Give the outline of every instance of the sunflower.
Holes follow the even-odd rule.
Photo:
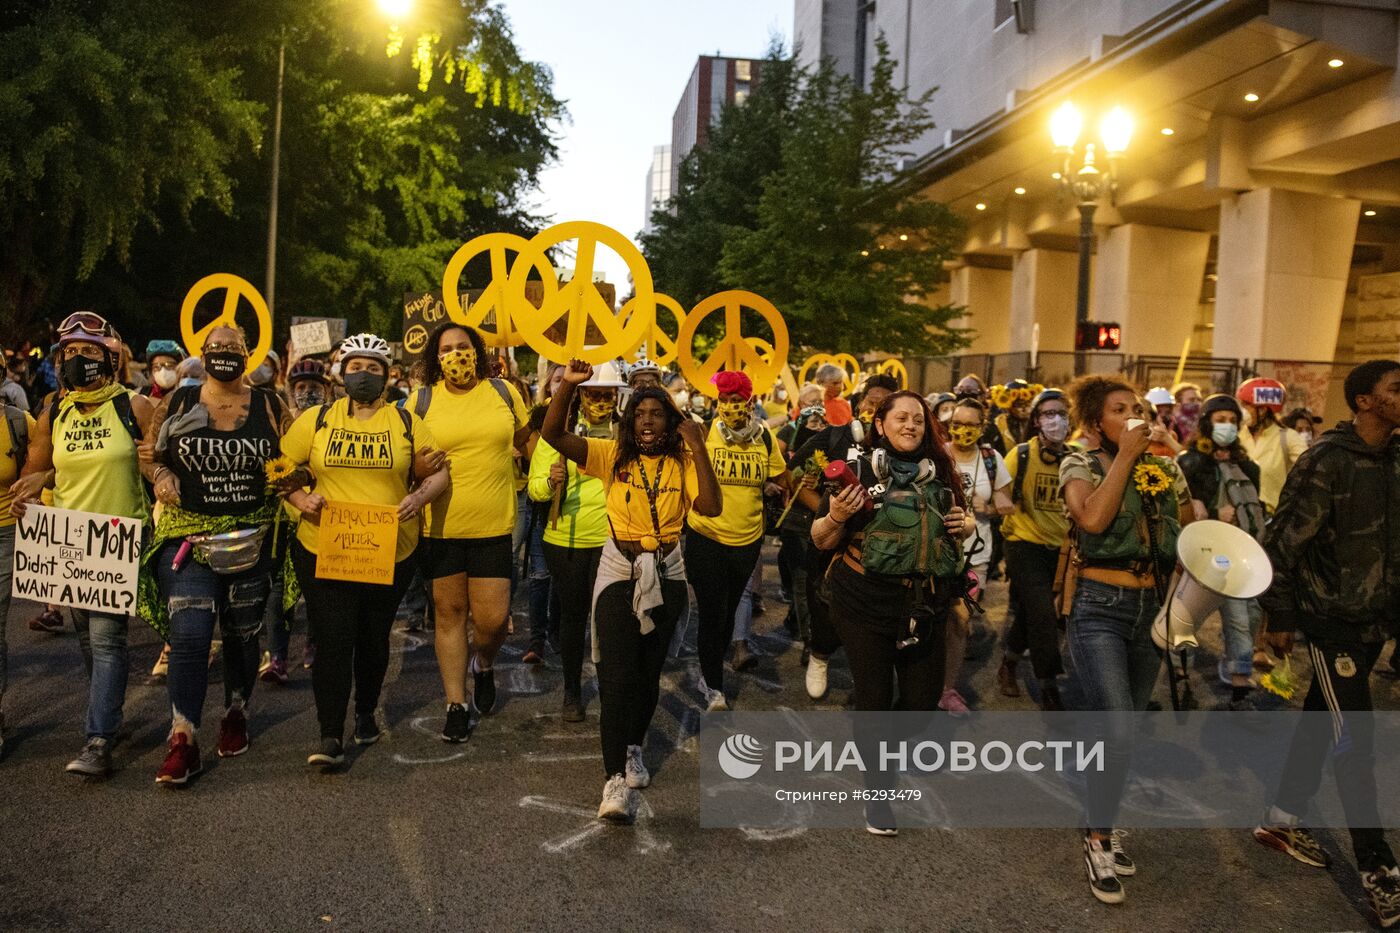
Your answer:
[[[992,402],[996,407],[1004,409],[1010,408],[1013,402],[1013,392],[1004,385],[996,385],[990,391],[990,397]]]
[[[1288,657],[1284,657],[1282,664],[1261,676],[1259,683],[1262,688],[1286,700],[1290,700],[1296,692],[1298,687],[1297,680],[1291,670],[1291,664]]]
[[[265,462],[265,472],[268,485],[276,485],[291,476],[296,470],[296,466],[291,459],[285,456],[280,456]]]
[[[1158,463],[1144,462],[1136,466],[1133,473],[1134,486],[1141,495],[1155,496],[1171,489],[1171,479]]]
[[[811,474],[822,474],[829,462],[827,455],[822,450],[817,450],[812,455],[807,462],[804,468],[804,472]]]
[[[1199,452],[1206,455],[1213,454],[1214,446],[1211,440],[1205,437],[1199,437],[1195,443],[1195,449]]]
[[[1030,387],[1022,387],[1009,391],[1013,402],[1028,402],[1032,400],[1034,395]]]
[[[1031,397],[1033,398],[1045,390],[1045,386],[1041,384],[1037,383],[1030,386]]]

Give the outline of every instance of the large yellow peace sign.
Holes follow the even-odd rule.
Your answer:
[[[856,386],[856,376],[859,372],[858,366],[853,370],[846,365],[846,360],[855,361],[848,354],[834,355],[823,353],[811,355],[804,363],[800,372],[799,381],[804,384],[810,381],[809,377],[814,375],[816,369],[825,364],[830,363],[843,370],[843,392],[848,395],[853,392]]]
[[[677,342],[661,325],[660,310],[664,308],[673,316],[676,326],[671,333],[677,335],[687,315],[680,303],[670,296],[657,292],[654,295],[657,312],[654,316],[653,325],[639,344],[622,355],[629,358],[639,348],[643,349],[646,358],[661,365],[668,365],[676,361],[677,354]],[[625,326],[630,320],[637,306],[637,301],[635,297],[626,301],[619,312],[618,318]]]
[[[680,369],[692,385],[711,398],[719,394],[709,379],[721,369],[744,371],[748,374],[756,392],[761,393],[769,390],[786,364],[789,351],[789,335],[785,322],[775,307],[764,298],[748,291],[732,290],[718,293],[703,300],[690,311],[682,325],[677,339]],[[695,358],[693,344],[700,321],[709,314],[723,308],[725,315],[725,334],[709,357],[702,363]],[[742,309],[746,307],[755,311],[767,321],[773,332],[774,345],[766,355],[742,334]]]
[[[576,221],[551,226],[529,241],[516,258],[508,280],[507,305],[521,316],[512,322],[530,347],[548,359],[560,361],[577,358],[596,365],[631,352],[642,342],[654,324],[656,301],[651,273],[640,251],[622,233],[599,223]],[[633,309],[625,324],[592,285],[595,254],[599,243],[613,250],[624,262],[631,274],[634,288]],[[541,308],[525,310],[524,292],[528,268],[548,265],[547,250],[567,240],[578,240],[573,280],[552,292],[547,288]],[[567,315],[564,343],[554,342],[545,331]],[[595,346],[584,346],[590,322],[601,334],[604,342]]]
[[[238,327],[236,317],[240,298],[244,298],[252,307],[258,321],[258,339],[248,355],[245,374],[257,368],[266,357],[272,345],[272,317],[264,299],[256,288],[241,277],[228,273],[214,273],[199,280],[189,291],[183,301],[180,318],[181,332],[185,347],[193,354],[198,355],[210,331],[223,326]],[[208,292],[226,289],[223,308],[216,318],[198,331],[194,331],[194,313],[200,301]]]
[[[513,322],[534,308],[525,301],[523,285],[519,295],[524,307],[511,306],[509,280],[513,270],[506,253],[522,253],[530,243],[525,238],[509,233],[491,233],[476,237],[466,243],[453,254],[445,269],[442,285],[443,303],[449,317],[454,322],[479,330],[488,346],[519,345],[525,341]],[[480,297],[466,310],[461,307],[459,292],[460,278],[467,264],[482,253],[489,253],[491,278]],[[535,264],[543,283],[546,297],[557,291],[556,270],[542,257],[543,262]],[[495,330],[482,327],[488,313],[494,311]],[[524,267],[521,275],[528,275],[528,267]]]
[[[908,388],[909,380],[907,369],[899,359],[889,358],[878,364],[875,368],[875,372],[892,376],[896,379],[901,390]]]

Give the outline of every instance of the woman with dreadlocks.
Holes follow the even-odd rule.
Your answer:
[[[577,388],[593,377],[593,367],[576,359],[567,368],[561,388],[551,402],[542,429],[542,440],[604,484],[610,538],[604,543],[593,593],[593,650],[601,703],[600,730],[606,780],[598,817],[628,823],[636,816],[637,790],[650,784],[641,747],[659,698],[660,675],[674,627],[687,606],[685,567],[678,544],[688,511],[712,517],[721,513],[721,492],[706,451],[702,425],[684,418],[664,390],[650,387],[635,390],[620,421],[616,439],[579,436],[569,431],[568,416]]]

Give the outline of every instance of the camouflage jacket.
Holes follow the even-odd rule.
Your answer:
[[[1299,630],[1310,636],[1351,643],[1382,641],[1396,633],[1400,606],[1400,441],[1393,436],[1384,448],[1371,448],[1358,436],[1350,422],[1341,422],[1302,455],[1287,477],[1278,506],[1262,541],[1273,565],[1274,583],[1259,600],[1270,615],[1269,628],[1276,631]]]

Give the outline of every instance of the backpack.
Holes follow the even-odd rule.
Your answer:
[[[17,473],[22,469],[26,461],[29,441],[28,423],[25,413],[17,407],[6,404],[4,408],[5,417],[12,444],[10,454],[15,460]]]
[[[418,392],[414,407],[414,413],[421,419],[425,418],[430,406],[432,394],[432,386],[423,386]],[[489,382],[501,398],[513,417],[514,409],[510,392],[503,380],[492,377]]]
[[[410,451],[407,483],[408,489],[413,489],[416,485],[416,473],[414,467],[414,461],[417,450],[414,438],[412,421],[413,417],[405,408],[397,406],[389,406],[398,413],[403,423],[404,437],[408,442]],[[313,437],[324,427],[330,408],[336,402],[329,402],[319,406],[313,430]]]
[[[1017,461],[1017,468],[1014,481],[1012,485],[1012,503],[1018,507],[1023,497],[1022,487],[1026,480],[1030,454],[1029,441],[1017,445],[1016,449]]]
[[[864,529],[861,550],[861,564],[867,571],[884,575],[923,578],[956,576],[962,565],[962,542],[948,532],[942,517],[951,501],[951,492],[935,481],[919,484],[892,474],[887,480],[873,517]]]

